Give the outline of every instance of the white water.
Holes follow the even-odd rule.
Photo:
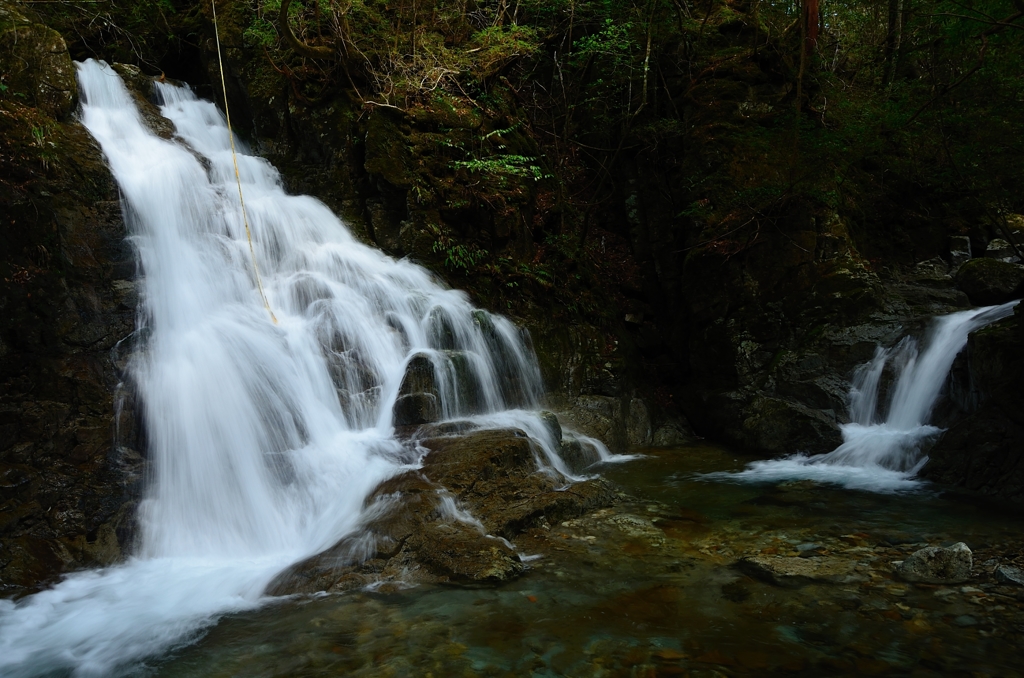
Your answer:
[[[474,416],[482,424],[518,426],[537,438],[540,465],[565,471],[554,441],[534,411],[542,390],[536,359],[520,331],[506,319],[473,309],[464,293],[444,288],[423,269],[359,244],[322,202],[283,193],[278,173],[265,160],[242,153],[238,159],[259,270],[278,324],[273,324],[259,296],[240,210],[226,126],[221,112],[184,89],[158,84],[162,114],[174,122],[178,138],[168,142],[148,132],[118,76],[104,63],[89,61],[79,66],[83,123],[98,140],[121,189],[127,227],[138,254],[141,286],[140,346],[130,370],[144,409],[152,473],[140,510],[141,545],[125,565],[70,576],[53,588],[15,603],[0,600],[0,675],[9,676],[59,674],[112,675],[143,659],[189,641],[221,615],[262,605],[264,587],[284,566],[327,547],[358,526],[364,498],[383,479],[418,462],[415,450],[393,438],[392,411],[408,361],[421,352],[434,364],[443,417]]]
[[[934,319],[920,351],[917,341],[908,337],[891,349],[878,348],[873,359],[855,372],[849,398],[851,423],[841,426],[843,443],[830,453],[815,456],[795,455],[784,459],[754,462],[741,472],[708,474],[708,478],[757,482],[802,479],[839,484],[851,488],[885,492],[918,488],[922,483],[914,477],[928,460],[921,448],[943,431],[929,424],[930,415],[939,398],[955,358],[965,345],[971,332],[1010,315],[1018,302],[954,313]],[[897,374],[884,417],[879,405],[880,389],[887,366]]]

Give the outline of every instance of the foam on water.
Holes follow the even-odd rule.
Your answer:
[[[265,604],[265,585],[286,565],[329,546],[359,526],[365,497],[386,477],[417,464],[419,451],[394,439],[393,410],[409,362],[424,355],[433,369],[442,417],[490,417],[491,425],[516,426],[537,437],[539,466],[568,472],[535,410],[542,392],[540,373],[527,336],[506,319],[472,307],[464,293],[444,288],[424,269],[360,244],[324,205],[311,197],[285,195],[278,173],[266,161],[243,152],[238,159],[255,252],[269,303],[280,322],[275,326],[260,299],[242,217],[225,119],[212,103],[197,100],[188,89],[158,84],[161,113],[174,123],[177,137],[169,142],[148,131],[119,77],[105,64],[91,60],[79,65],[83,123],[99,142],[121,189],[126,225],[139,258],[141,303],[136,351],[128,372],[145,417],[151,475],[139,509],[140,544],[134,557],[117,567],[71,575],[53,588],[17,602],[0,599],[0,673],[8,677],[49,674],[108,675],[131,669],[132,663],[191,640],[220,615]],[[452,505],[453,519],[468,519]]]
[[[749,482],[773,482],[796,479],[805,479],[842,485],[849,488],[888,492],[919,489],[924,483],[915,476],[928,460],[921,450],[943,430],[928,423],[957,354],[963,349],[971,332],[1012,314],[1016,302],[954,313],[934,319],[920,352],[916,340],[908,337],[891,349],[878,348],[873,359],[855,372],[849,396],[851,422],[841,426],[843,444],[827,454],[809,456],[798,454],[784,459],[754,462],[741,472],[706,474],[706,479]],[[887,410],[883,411],[878,404],[884,371],[890,367],[896,374]]]

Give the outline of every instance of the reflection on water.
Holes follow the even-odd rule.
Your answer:
[[[544,554],[520,580],[498,589],[421,588],[397,592],[372,592],[284,600],[274,606],[225,618],[202,641],[150,666],[158,676],[525,676],[551,676],[972,675],[1017,676],[1024,651],[1024,589],[999,585],[989,576],[995,564],[1023,555],[1022,520],[929,493],[881,495],[803,481],[748,485],[706,482],[695,474],[740,469],[748,461],[718,448],[703,446],[651,451],[651,456],[605,469],[605,474],[621,486],[624,499],[614,508],[526,534],[516,542],[521,552]],[[891,578],[891,563],[923,546],[962,540],[974,548],[976,580],[960,586],[913,586]],[[843,575],[772,584],[750,577],[734,565],[741,557],[753,555],[780,555],[833,564]]]

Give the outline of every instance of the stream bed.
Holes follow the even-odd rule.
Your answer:
[[[879,494],[801,480],[754,484],[705,479],[703,473],[741,470],[749,460],[718,447],[701,445],[647,450],[646,457],[601,469],[620,491],[619,503],[576,520],[533,529],[515,541],[520,552],[531,558],[525,576],[498,588],[419,587],[288,598],[254,611],[225,616],[198,641],[151,662],[141,673],[159,676],[600,676],[929,675],[1019,676],[1024,647],[1024,588],[999,584],[991,575],[996,565],[1024,561],[1024,519],[965,498],[944,496],[927,485],[912,493]],[[974,578],[957,586],[909,584],[894,579],[891,565],[921,547],[965,541],[974,552]],[[736,564],[744,557],[780,556],[797,565],[798,576],[774,578]]]

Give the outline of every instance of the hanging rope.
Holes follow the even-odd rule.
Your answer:
[[[255,253],[251,232],[244,200],[230,116],[224,71],[218,30],[215,0],[211,0],[212,13],[220,76],[224,100],[224,104],[234,169],[245,230],[248,242],[257,284],[264,305],[274,324],[278,323],[277,319],[270,307],[263,287]]]

